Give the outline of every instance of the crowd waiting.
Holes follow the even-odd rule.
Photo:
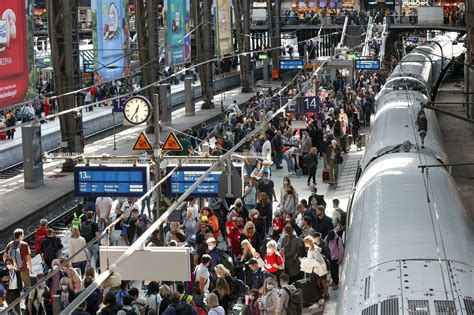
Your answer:
[[[339,286],[339,268],[344,255],[344,234],[347,214],[339,206],[339,200],[335,199],[329,204],[322,195],[318,194],[316,172],[318,166],[327,169],[329,184],[338,185],[338,167],[343,161],[343,153],[350,149],[349,138],[357,148],[362,124],[369,125],[374,95],[380,86],[376,73],[361,72],[356,82],[351,87],[341,75],[333,82],[322,83],[312,79],[307,95],[318,95],[321,101],[320,109],[313,113],[287,113],[268,119],[279,107],[282,98],[297,95],[308,77],[300,76],[284,90],[269,90],[252,97],[242,108],[235,104],[230,108],[227,121],[213,131],[203,124],[200,129],[181,134],[185,154],[220,155],[242,139],[257,125],[265,124],[261,133],[249,140],[242,150],[250,152],[253,157],[246,160],[244,182],[244,195],[240,198],[226,198],[190,199],[167,217],[166,229],[154,231],[146,246],[185,246],[191,248],[191,282],[165,282],[158,279],[142,282],[123,281],[117,288],[96,289],[73,314],[214,314],[221,315],[242,312],[249,314],[301,314],[303,307],[322,307],[331,296],[330,288],[335,289]],[[34,268],[30,248],[21,229],[14,231],[14,239],[6,246],[3,257],[4,267],[0,269],[0,303],[11,303],[25,290],[54,270],[54,276],[30,292],[23,307],[16,305],[16,313],[39,314],[52,314],[53,303],[58,303],[61,309],[67,307],[75,297],[91,284],[100,270],[98,243],[84,247],[100,234],[116,217],[126,214],[120,222],[107,230],[106,237],[101,239],[101,245],[130,245],[150,226],[153,218],[149,206],[136,204],[132,198],[114,200],[108,197],[86,198],[71,222],[70,237],[61,239],[43,218],[35,234],[34,253],[41,256],[41,268]],[[204,153],[199,145],[211,132],[216,139],[216,146]],[[307,197],[295,188],[292,182],[305,178],[311,192]],[[288,174],[281,183],[274,182],[272,172],[282,168],[285,160]],[[290,124],[294,119],[307,121],[307,128],[294,130]],[[174,200],[172,196],[161,196],[165,205]],[[332,218],[327,215],[327,209],[333,210]],[[42,269],[34,275],[33,270]]]

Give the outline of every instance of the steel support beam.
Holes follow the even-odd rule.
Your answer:
[[[204,63],[209,59],[213,58],[214,54],[212,47],[211,13],[213,1],[211,0],[193,0],[196,3],[195,7],[197,11],[195,14],[197,25],[201,25],[197,30],[198,37],[196,42],[198,61],[199,64],[203,63],[204,64],[197,66],[200,79],[202,91],[202,99],[203,103],[201,107],[203,109],[207,109],[214,108],[213,97],[213,63]]]
[[[79,0],[70,0],[66,1],[58,0],[47,0],[47,7],[49,36],[51,44],[51,54],[54,73],[54,85],[56,94],[61,94],[81,88],[81,74],[80,70],[78,18],[78,10]],[[83,152],[84,141],[82,126],[82,117],[81,113],[72,112],[59,117],[62,143],[61,147],[64,152]],[[60,111],[68,110],[81,105],[82,99],[77,95],[71,94],[57,99],[58,109]]]
[[[239,57],[240,65],[241,81],[242,93],[247,93],[251,92],[250,84],[251,80],[251,71],[250,54],[241,55],[244,52],[250,52],[250,41],[251,37],[250,26],[250,0],[236,0],[234,8],[236,8],[234,12],[236,19],[236,35],[238,46]]]

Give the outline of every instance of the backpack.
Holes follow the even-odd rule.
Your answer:
[[[15,244],[13,240],[10,244],[8,256],[13,259],[13,260],[15,263],[17,268],[19,268],[23,266],[23,261],[21,255],[21,247],[23,242],[22,241],[18,242],[17,246],[13,245]]]
[[[303,294],[302,290],[298,288],[292,292],[287,288],[284,287],[283,290],[289,295],[288,304],[287,306],[284,305],[285,310],[287,314],[296,315],[298,315],[302,314],[303,306]]]
[[[245,296],[249,291],[249,287],[241,280],[235,277],[232,277],[232,281],[234,285],[234,291],[233,295],[236,297],[245,297]]]
[[[83,238],[88,242],[92,239],[94,238],[94,236],[92,226],[92,222],[88,221],[87,221],[82,224],[81,223],[80,233]]]
[[[219,249],[217,250],[220,262],[226,268],[230,271],[231,274],[235,273],[234,272],[234,268],[233,261],[229,254]]]
[[[176,305],[172,305],[175,309],[176,315],[192,315],[197,314],[196,310],[190,305],[186,303],[180,302],[179,301]]]
[[[132,310],[127,310],[123,309],[120,311],[122,311],[127,315],[136,315],[136,314],[135,310],[131,309]]]
[[[57,258],[58,250],[56,247],[56,239],[54,238],[49,238],[42,244],[45,244],[44,247],[43,251],[44,257],[46,261],[51,261],[56,258]]]
[[[71,224],[71,228],[75,227],[81,230],[82,220],[82,218],[84,214],[80,214],[78,217],[76,213],[74,213],[73,216],[74,216]]]
[[[335,209],[336,211],[340,213],[341,216],[340,223],[343,228],[343,230],[346,230],[347,214],[347,212],[346,212],[341,209]]]

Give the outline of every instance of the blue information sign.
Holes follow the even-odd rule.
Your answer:
[[[119,98],[115,99],[112,101],[114,112],[123,112],[123,108],[125,104],[129,97],[127,96],[126,96]]]
[[[141,197],[148,191],[149,171],[148,166],[117,166],[76,166],[74,169],[74,184],[76,196],[80,196],[84,197],[88,196],[93,197],[101,196],[116,197]]]
[[[407,41],[415,43],[418,43],[419,41],[419,36],[417,35],[410,35],[408,36],[404,36],[404,40]]]
[[[284,60],[280,60],[280,69],[283,70],[295,70],[302,69],[304,65],[304,64],[303,60],[299,59],[282,59]]]
[[[168,179],[166,183],[167,189],[167,195],[171,197],[178,196],[184,193],[188,189],[208,170],[210,166],[184,166],[178,168]],[[222,173],[222,170],[216,170],[207,176],[204,180],[189,196],[189,198],[206,197],[218,197],[219,193],[219,179]],[[170,172],[175,166],[167,167],[167,172]],[[237,170],[241,175],[242,171],[242,168],[237,166]]]
[[[371,59],[355,59],[355,69],[358,70],[377,70],[380,68],[380,64],[379,60]]]

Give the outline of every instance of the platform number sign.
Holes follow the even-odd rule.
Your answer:
[[[294,102],[290,102],[291,98],[287,97],[281,97],[281,98],[280,104],[282,107],[288,104],[289,101],[290,103],[286,108],[286,112],[289,113],[294,113],[297,111],[296,107],[296,103]]]
[[[297,106],[298,112],[302,113],[315,112],[319,112],[320,110],[320,98],[317,96],[303,96],[297,98]]]

